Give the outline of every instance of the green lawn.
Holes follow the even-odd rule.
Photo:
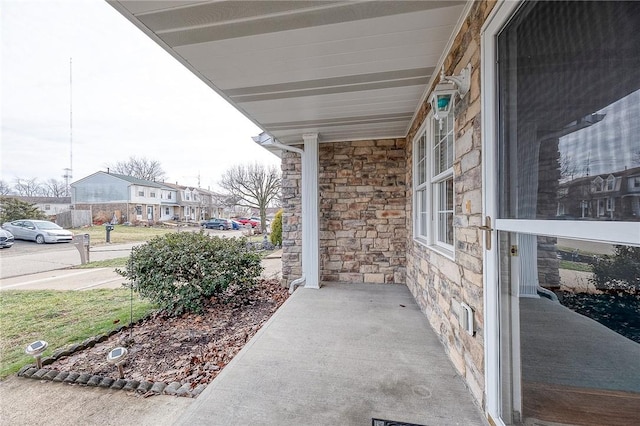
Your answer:
[[[56,350],[70,344],[79,343],[90,337],[103,334],[118,327],[129,323],[131,294],[128,289],[104,289],[84,291],[0,291],[0,371],[0,379],[18,371],[24,364],[33,363],[33,358],[24,353],[26,346],[35,340],[44,340],[49,343],[49,347],[42,357],[48,356]],[[153,310],[153,305],[141,300],[134,292],[133,301],[133,321],[139,320]]]
[[[110,243],[117,243],[140,242],[147,241],[156,236],[177,231],[177,228],[129,226],[119,225],[115,225],[114,230],[110,232]],[[104,224],[99,226],[95,226],[71,229],[75,235],[82,234],[89,234],[91,245],[106,243],[106,232]]]
[[[124,268],[127,263],[128,257],[119,257],[121,258],[108,259],[99,261],[95,261],[87,263],[83,265],[79,265],[72,267],[75,269],[83,269],[100,268],[104,268],[108,267],[113,268]]]
[[[585,263],[569,261],[565,260],[560,260],[560,269],[571,270],[585,272],[593,272],[591,265]]]

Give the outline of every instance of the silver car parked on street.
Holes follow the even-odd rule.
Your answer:
[[[52,222],[44,220],[38,220],[24,219],[3,223],[2,228],[12,233],[15,239],[27,240],[34,241],[39,244],[61,242],[70,242],[73,238],[73,233],[63,228]]]
[[[0,248],[10,248],[14,243],[14,237],[9,231],[2,229],[0,229]]]

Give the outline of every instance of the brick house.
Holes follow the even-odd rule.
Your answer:
[[[283,158],[283,279],[286,284],[317,288],[328,281],[407,285],[437,334],[448,356],[491,424],[519,424],[538,420],[569,424],[600,418],[622,424],[637,421],[640,365],[637,361],[638,344],[561,305],[553,291],[564,277],[556,251],[561,244],[598,252],[616,245],[640,246],[640,223],[637,216],[621,214],[613,220],[557,220],[564,158],[589,167],[592,175],[607,175],[633,166],[638,150],[640,103],[640,2],[566,2],[504,1],[288,2],[226,3],[206,2],[173,7],[153,2],[109,1],[122,14],[265,131],[253,140]],[[592,412],[594,406],[613,408],[609,414]]]

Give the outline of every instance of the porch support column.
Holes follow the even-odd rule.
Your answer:
[[[304,154],[302,157],[302,270],[305,277],[305,288],[312,288],[316,289],[320,288],[319,283],[319,189],[318,181],[319,163],[318,134],[303,134],[304,146]]]

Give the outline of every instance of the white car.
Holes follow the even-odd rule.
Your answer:
[[[34,241],[39,244],[61,242],[70,242],[73,238],[73,233],[52,222],[43,220],[37,220],[25,219],[4,223],[2,226],[3,229],[10,232],[17,239]]]
[[[14,243],[14,236],[9,231],[2,229],[0,229],[0,248],[10,248]]]

